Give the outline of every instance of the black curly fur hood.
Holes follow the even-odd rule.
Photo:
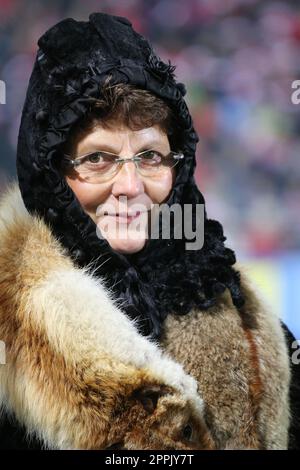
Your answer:
[[[188,251],[185,247],[186,240],[170,239],[148,240],[143,250],[133,255],[123,255],[113,251],[107,242],[98,238],[95,223],[83,210],[74,194],[57,169],[56,163],[61,157],[61,150],[72,129],[88,112],[92,100],[100,95],[102,86],[106,78],[111,75],[114,83],[128,83],[148,90],[163,99],[176,113],[180,121],[182,148],[185,155],[184,163],[179,163],[175,184],[166,204],[204,204],[204,198],[194,182],[195,152],[198,138],[193,126],[190,114],[183,97],[185,92],[184,84],[176,83],[173,66],[162,62],[145,39],[135,32],[127,19],[100,13],[93,13],[86,22],[66,19],[49,29],[38,41],[39,48],[28,88],[22,116],[17,149],[17,168],[21,193],[28,210],[41,216],[51,225],[53,231],[79,266],[91,264],[97,275],[101,276],[122,302],[129,317],[138,318],[142,334],[159,337],[164,319],[171,312],[181,315],[189,312],[193,307],[206,309],[213,305],[220,293],[229,288],[234,304],[239,307],[243,304],[239,283],[239,273],[233,269],[235,258],[234,252],[224,246],[225,239],[221,223],[208,219],[205,212],[204,246],[199,251]]]

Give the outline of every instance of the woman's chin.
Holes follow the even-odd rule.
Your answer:
[[[138,252],[143,249],[143,248],[145,244],[146,240],[145,238],[141,239],[113,239],[107,238],[107,240],[112,249],[117,252],[124,254],[132,254]]]

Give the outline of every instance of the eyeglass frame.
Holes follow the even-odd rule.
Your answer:
[[[74,159],[71,155],[63,154],[65,158],[63,161],[67,163],[70,167],[76,170],[76,167],[81,166],[82,160],[88,156],[98,152],[117,157],[119,156],[113,153],[100,150],[96,150],[85,154]],[[121,164],[120,167],[127,162],[133,162],[139,173],[139,168],[137,164],[141,159],[140,155],[153,151],[153,152],[162,153],[150,148],[149,150],[145,150],[137,154],[130,158],[116,158],[115,163]],[[162,155],[163,158],[168,158],[171,154],[174,157],[175,163],[171,168],[175,167],[179,161],[186,157],[184,155],[180,150],[179,152],[171,151],[166,155]],[[119,173],[117,171],[115,174]]]

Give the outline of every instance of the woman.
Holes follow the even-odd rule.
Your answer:
[[[288,348],[280,321],[264,307],[246,278],[237,268],[234,252],[225,247],[222,226],[204,215],[204,245],[191,247],[185,232],[179,238],[175,232],[178,216],[167,237],[163,231],[164,217],[158,209],[164,204],[171,209],[178,205],[183,211],[178,221],[182,225],[185,207],[192,207],[190,222],[194,231],[199,227],[197,207],[205,202],[193,179],[197,138],[184,98],[184,85],[175,82],[173,66],[165,64],[156,56],[148,42],[135,32],[127,19],[94,12],[86,23],[66,19],[47,31],[38,41],[39,49],[29,85],[20,128],[17,156],[19,188],[13,187],[1,201],[0,291],[0,337],[6,342],[7,364],[1,367],[1,402],[5,411],[2,421],[2,448],[157,449],[285,449],[291,444],[292,401],[289,396],[291,377]]]

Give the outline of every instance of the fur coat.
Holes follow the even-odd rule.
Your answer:
[[[234,306],[227,289],[215,306],[205,311],[195,310],[184,316],[168,314],[160,344],[138,334],[134,323],[122,311],[122,306],[93,274],[91,269],[77,267],[42,219],[27,212],[17,186],[13,186],[2,198],[0,208],[0,338],[5,344],[6,362],[0,365],[0,402],[2,410],[2,425],[23,433],[23,442],[38,442],[41,447],[57,449],[99,449],[112,448],[135,449],[287,449],[290,418],[289,388],[290,374],[288,351],[280,321],[262,304],[242,270],[241,287],[246,300],[245,307],[256,321],[250,326]]]

